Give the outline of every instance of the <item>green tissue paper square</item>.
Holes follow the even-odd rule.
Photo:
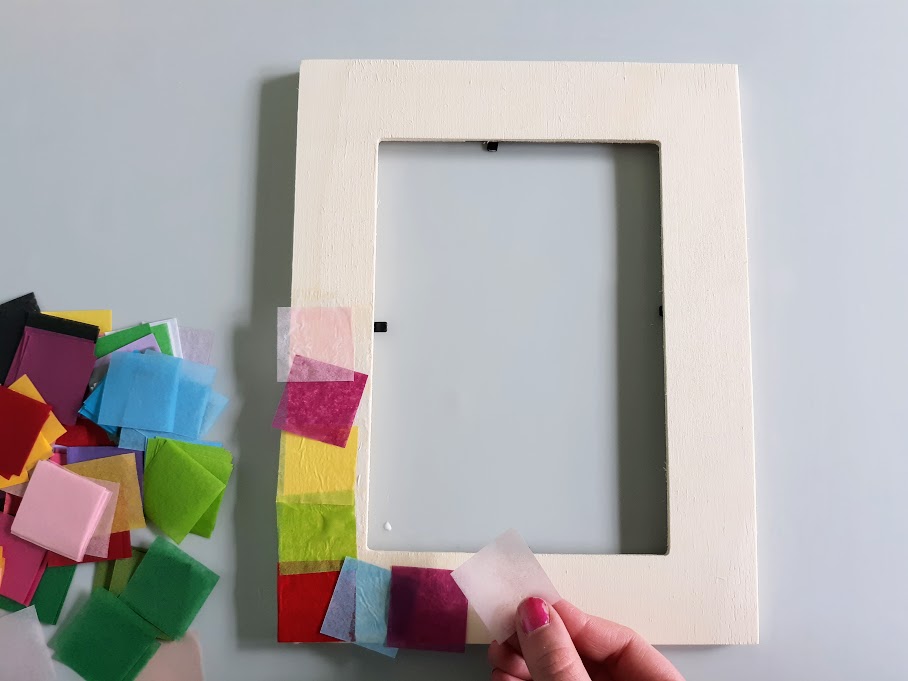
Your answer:
[[[117,595],[121,594],[132,577],[145,555],[145,550],[133,547],[131,557],[114,561],[113,567],[107,588],[112,593]]]
[[[218,581],[218,575],[160,536],[151,546],[122,593],[120,599],[169,638],[176,640],[185,634]]]
[[[172,355],[173,351],[169,332],[166,326],[152,327],[146,323],[121,330],[112,332],[99,338],[95,347],[95,354],[97,358],[103,357],[121,348],[150,334],[154,335],[162,354]]]
[[[156,445],[152,456],[147,450],[144,478],[144,507],[146,516],[178,544],[201,523],[205,530],[213,527],[220,501],[227,483],[206,467],[207,460],[200,460],[187,451],[185,443],[164,439],[163,444]]]
[[[133,681],[160,645],[156,639],[157,631],[114,595],[103,589],[96,589],[82,608],[65,624],[58,631],[49,644],[55,652],[55,659],[69,667],[87,681]]]
[[[319,504],[305,504],[277,502],[279,563],[342,560],[347,556],[356,557],[356,525],[354,507]]]
[[[47,625],[56,625],[75,572],[76,565],[71,566],[51,567],[46,569],[35,592],[31,605],[35,606],[40,623]],[[24,606],[5,597],[0,596],[0,609],[12,612],[22,610]]]
[[[94,571],[92,585],[92,590],[99,589],[109,589],[110,582],[116,561],[100,561],[94,563]]]

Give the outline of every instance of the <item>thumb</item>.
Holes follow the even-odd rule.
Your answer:
[[[532,597],[523,601],[518,607],[516,626],[520,647],[530,673],[534,681],[591,681],[559,613],[541,598]]]

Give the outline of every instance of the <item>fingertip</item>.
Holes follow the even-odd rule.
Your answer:
[[[516,624],[521,631],[525,634],[529,634],[548,625],[551,620],[549,605],[544,599],[536,597],[530,597],[523,600],[519,605],[517,611],[517,620]]]

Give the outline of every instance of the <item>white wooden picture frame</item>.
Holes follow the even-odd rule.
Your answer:
[[[725,644],[758,642],[758,617],[753,424],[746,236],[738,82],[736,66],[601,63],[400,61],[304,61],[300,78],[292,296],[292,306],[335,304],[353,308],[356,369],[371,376],[355,423],[360,427],[356,504],[359,559],[384,566],[403,565],[454,569],[470,554],[375,551],[368,547],[371,382],[383,379],[372,375],[378,150],[381,141],[651,142],[660,145],[662,220],[669,545],[668,555],[539,555],[540,561],[563,596],[585,610],[631,626],[656,644]],[[471,612],[467,642],[486,643],[490,635]]]

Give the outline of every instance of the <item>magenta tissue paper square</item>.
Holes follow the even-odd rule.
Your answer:
[[[46,402],[63,425],[74,425],[83,400],[95,362],[95,343],[89,340],[30,327],[26,327],[5,383],[7,387],[23,375],[27,375]]]
[[[391,571],[390,600],[386,646],[449,652],[465,652],[468,603],[466,598],[451,576],[451,571],[439,569],[392,566]]]
[[[4,513],[0,515],[0,547],[2,547],[6,566],[3,577],[0,581],[0,595],[26,606],[30,605],[36,589],[45,571],[47,556],[46,550],[12,534],[11,527],[14,517]]]
[[[354,371],[354,379],[350,381],[311,381],[287,383],[272,426],[281,430],[336,446],[345,447],[361,400],[368,376]],[[298,355],[294,360],[290,376],[301,375],[311,371],[320,371],[318,365],[323,363]]]

